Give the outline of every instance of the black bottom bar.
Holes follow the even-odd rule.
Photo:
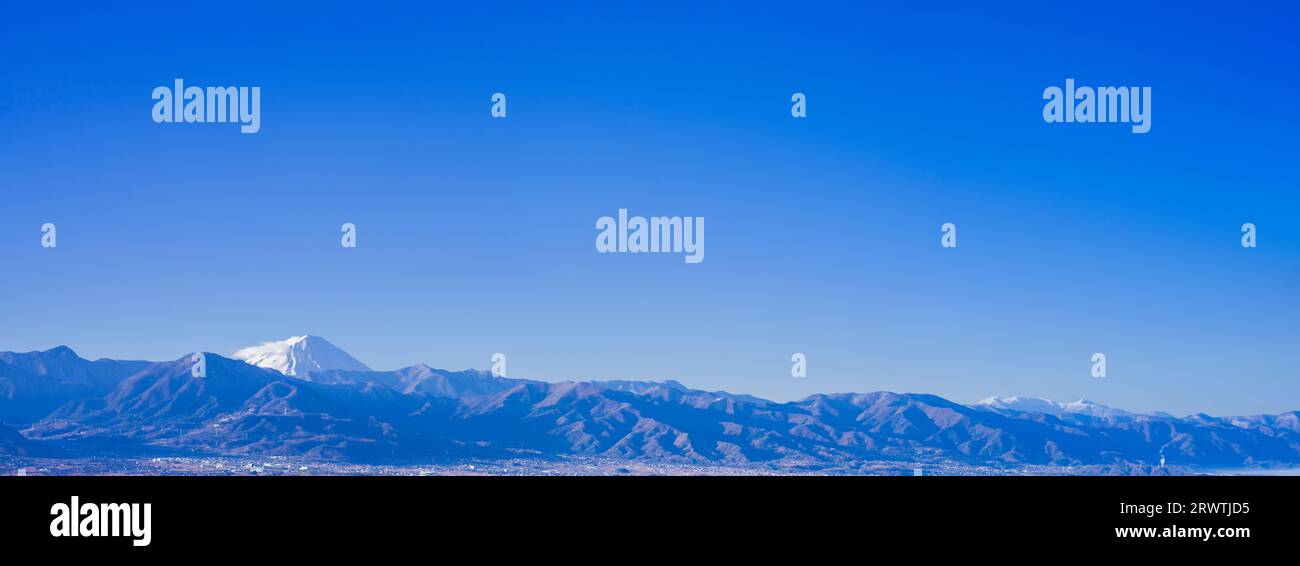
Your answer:
[[[1006,551],[1015,548],[1093,549],[1114,557],[1130,551],[1175,551],[1179,554],[1289,546],[1297,538],[1295,514],[1300,497],[1292,478],[1269,477],[556,477],[0,477],[5,509],[0,525],[9,552],[93,553],[98,556],[204,558],[328,557],[343,550],[387,556],[407,551],[449,560],[452,552],[490,552],[494,560],[509,555],[538,558],[621,550],[629,557],[696,555],[766,555],[854,551],[867,552],[877,545],[956,554]],[[83,504],[150,503],[149,545],[136,547],[132,537],[51,536],[52,508],[75,497]],[[1156,529],[1141,533],[1116,530],[1132,527]]]

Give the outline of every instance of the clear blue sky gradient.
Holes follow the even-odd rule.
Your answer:
[[[452,369],[488,367],[492,352],[507,352],[511,376],[551,379],[676,378],[694,387],[751,393],[784,401],[817,392],[888,390],[933,393],[964,403],[995,394],[1087,399],[1132,410],[1242,414],[1300,409],[1300,189],[1297,7],[1248,2],[1224,6],[1049,3],[885,8],[791,2],[703,7],[697,3],[589,4],[437,3],[424,9],[369,3],[364,10],[325,4],[190,7],[172,2],[120,8],[11,5],[0,27],[0,350],[36,350],[67,343],[85,357],[174,359],[197,349],[227,353],[243,345],[305,333],[322,335],[379,370],[423,362]],[[241,136],[236,126],[153,124],[150,92],[178,77],[193,85],[262,86],[262,132]],[[706,261],[688,266],[679,255],[597,254],[594,221],[623,207],[635,214],[706,217]],[[1152,86],[1152,131],[1134,136],[1126,126],[1044,124],[1041,92],[1068,77],[1084,85]],[[498,90],[509,95],[509,118],[492,120],[489,96]],[[795,90],[808,94],[808,118],[791,119],[788,100]],[[339,225],[358,224],[359,248],[339,247]],[[959,248],[939,247],[940,224],[958,224]],[[38,246],[43,222],[58,224],[58,249]],[[1244,221],[1259,225],[1259,248],[1238,244]],[[789,376],[793,352],[808,354],[808,378]],[[1092,353],[1108,354],[1108,378],[1090,377]]]

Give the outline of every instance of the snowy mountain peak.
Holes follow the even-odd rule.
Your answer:
[[[973,407],[980,408],[1008,410],[1030,413],[1041,413],[1062,416],[1068,414],[1079,414],[1097,417],[1110,417],[1132,415],[1130,412],[1105,406],[1083,399],[1067,403],[1061,403],[1046,399],[1031,397],[1010,397],[1006,398],[990,397],[976,402]]]
[[[310,335],[292,337],[286,340],[268,342],[240,349],[232,354],[233,358],[242,360],[253,365],[278,371],[286,375],[300,376],[313,371],[341,370],[372,371],[364,364],[323,338]]]

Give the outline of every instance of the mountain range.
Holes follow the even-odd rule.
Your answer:
[[[820,394],[785,403],[752,396],[692,389],[674,381],[548,382],[500,377],[478,370],[450,371],[419,365],[392,371],[374,371],[322,338],[303,336],[241,350],[229,357],[205,352],[206,374],[194,377],[190,355],[164,362],[83,359],[65,345],[41,352],[0,352],[0,454],[60,453],[69,455],[126,456],[153,454],[225,455],[279,455],[351,462],[425,462],[462,458],[587,456],[707,464],[765,464],[782,467],[851,469],[862,462],[927,458],[1013,468],[1019,466],[1155,465],[1163,455],[1170,465],[1200,468],[1300,465],[1300,412],[1242,417],[1187,416],[1130,413],[1084,401],[1063,404],[1040,399],[992,398],[968,406],[933,395],[889,392]]]

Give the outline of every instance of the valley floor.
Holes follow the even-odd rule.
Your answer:
[[[284,457],[173,457],[125,458],[47,458],[0,456],[0,475],[153,475],[290,476],[735,476],[814,475],[841,475],[913,476],[919,466],[922,475],[965,476],[1122,475],[1185,475],[1210,472],[1176,468],[1155,468],[1140,466],[1092,466],[1070,467],[1042,466],[994,466],[947,461],[921,463],[890,461],[865,461],[846,466],[771,464],[723,465],[581,457],[550,459],[521,457],[517,458],[393,465],[345,463]],[[1232,470],[1217,473],[1275,473],[1268,470]]]

